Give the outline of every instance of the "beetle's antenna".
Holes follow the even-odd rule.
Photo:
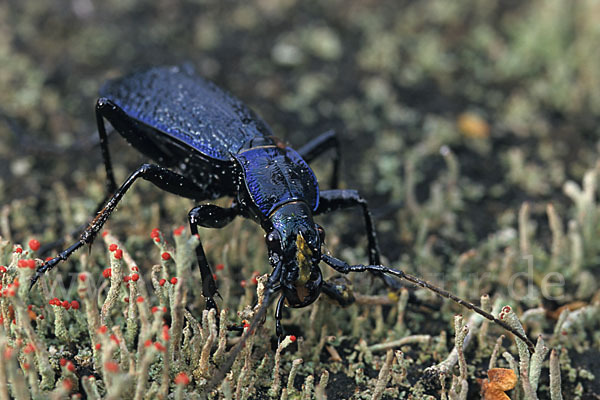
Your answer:
[[[424,288],[428,289],[445,298],[451,299],[460,305],[473,311],[481,315],[487,319],[494,322],[513,334],[526,343],[531,353],[535,353],[535,347],[531,341],[522,333],[518,331],[506,322],[485,311],[479,307],[472,303],[462,299],[457,296],[426,281],[412,275],[407,274],[402,271],[380,265],[350,265],[343,261],[325,254],[322,254],[322,260],[339,272],[345,274],[351,272],[362,272],[366,271],[379,272],[389,274],[405,280]]]
[[[227,359],[220,367],[209,382],[204,391],[209,392],[218,386],[223,380],[225,376],[231,368],[237,357],[243,348],[247,340],[256,330],[262,321],[267,309],[268,309],[270,298],[275,291],[270,286],[268,281],[267,288],[264,293],[264,297],[260,307],[254,316],[249,328],[246,329],[237,345],[231,350]]]

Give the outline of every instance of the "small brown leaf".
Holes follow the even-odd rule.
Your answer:
[[[588,305],[588,303],[581,301],[575,301],[570,303],[569,303],[562,306],[553,311],[548,311],[547,310],[546,315],[550,318],[557,320],[561,313],[566,309],[570,311],[574,311],[587,305]]]
[[[481,393],[484,400],[511,400],[505,392],[514,388],[517,382],[517,378],[516,375],[512,369],[498,368],[495,368],[488,370],[488,379],[479,380],[482,387]]]

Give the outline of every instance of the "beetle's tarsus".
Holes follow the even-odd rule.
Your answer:
[[[35,272],[35,273],[31,278],[30,283],[29,290],[31,290],[35,284],[46,272],[50,270],[60,261],[60,257],[57,256],[41,265]]]

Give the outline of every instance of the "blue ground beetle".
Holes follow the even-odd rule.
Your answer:
[[[256,221],[264,230],[272,270],[266,286],[263,314],[273,294],[281,293],[276,308],[276,333],[280,338],[283,334],[281,323],[283,306],[304,307],[313,303],[322,292],[346,306],[353,301],[344,286],[324,280],[319,265],[321,261],[343,274],[368,271],[382,278],[389,287],[398,289],[399,283],[394,276],[432,290],[494,321],[533,346],[526,337],[492,315],[442,289],[398,270],[382,266],[373,220],[366,201],[354,190],[337,190],[339,163],[339,144],[334,132],[326,132],[296,151],[277,138],[266,123],[235,97],[195,74],[192,68],[185,66],[153,68],[107,82],[102,88],[95,109],[101,149],[107,175],[107,187],[109,195],[97,214],[80,235],[79,240],[39,267],[31,282],[31,286],[44,274],[85,244],[90,244],[132,184],[139,178],[149,181],[165,191],[201,202],[227,196],[233,197],[232,206],[225,208],[210,204],[200,204],[189,211],[188,217],[191,234],[198,234],[198,227],[221,228],[238,216]],[[313,216],[351,207],[360,207],[365,223],[368,242],[369,265],[350,265],[321,251],[325,238],[324,230],[314,222]],[[143,164],[130,175],[121,186],[116,186],[108,146],[105,119],[135,148],[157,163]],[[309,163],[328,150],[334,150],[332,182],[334,189],[321,190]],[[201,243],[196,250],[207,308],[216,308],[217,287]]]

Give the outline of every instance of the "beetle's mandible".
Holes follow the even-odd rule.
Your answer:
[[[313,303],[322,292],[345,306],[354,300],[341,284],[324,281],[319,264],[323,262],[342,274],[368,271],[382,278],[388,287],[397,288],[398,282],[394,276],[427,288],[468,308],[499,324],[533,347],[528,338],[492,315],[450,293],[399,270],[382,266],[373,220],[366,201],[354,190],[336,190],[339,170],[339,144],[334,132],[326,132],[296,151],[276,138],[268,125],[238,99],[198,76],[187,66],[153,68],[108,82],[100,91],[101,98],[96,102],[96,117],[102,153],[107,175],[108,198],[96,216],[81,234],[79,240],[39,267],[32,279],[31,286],[44,274],[85,244],[90,244],[132,184],[141,177],[166,191],[200,202],[230,195],[234,200],[228,209],[209,204],[200,204],[189,211],[188,217],[191,233],[198,234],[198,227],[221,228],[238,216],[254,220],[264,229],[270,264],[272,269],[266,285],[263,313],[274,295],[280,293],[276,308],[276,333],[280,338],[283,334],[281,322],[283,306],[304,307]],[[325,239],[324,230],[314,222],[313,216],[351,207],[359,207],[362,211],[368,242],[369,265],[351,265],[320,251]],[[131,145],[157,163],[141,165],[118,187],[114,179],[104,120],[108,121]],[[334,150],[332,184],[333,189],[321,190],[309,163],[328,150]],[[216,308],[217,286],[200,242],[196,250],[207,308]]]

